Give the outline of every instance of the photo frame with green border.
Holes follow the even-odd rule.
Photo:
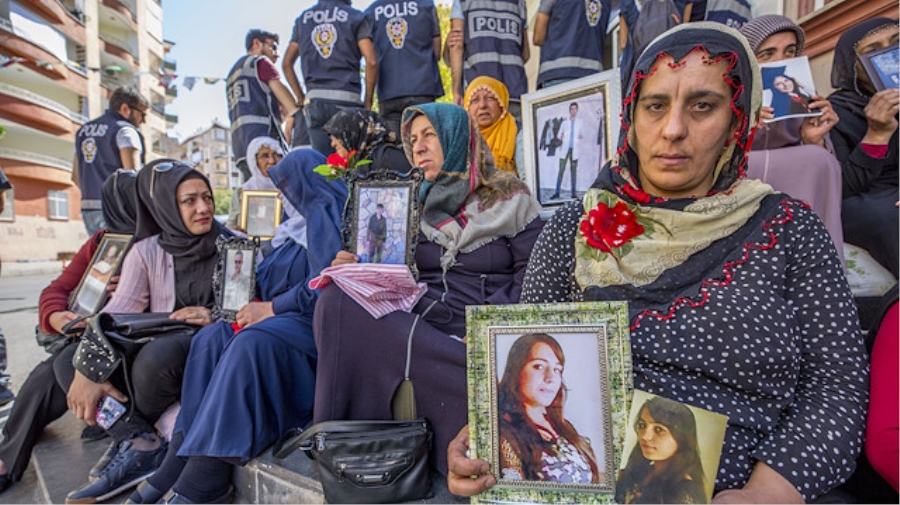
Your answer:
[[[472,503],[614,503],[616,470],[619,466],[626,432],[633,385],[628,313],[626,301],[519,305],[467,306],[467,361],[470,441],[469,457],[487,460],[497,483],[493,488],[472,498]],[[600,373],[595,378],[599,383],[599,398],[604,440],[591,443],[596,454],[598,445],[602,444],[603,470],[607,478],[599,484],[577,484],[540,481],[517,481],[500,478],[497,388],[497,337],[535,332],[554,334],[570,333],[596,336],[596,347]]]

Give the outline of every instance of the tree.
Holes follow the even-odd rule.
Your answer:
[[[445,95],[436,101],[443,102],[452,103],[453,98],[452,89],[452,76],[450,67],[443,62],[443,59],[440,59],[438,64]],[[451,5],[435,4],[438,15],[442,41],[446,41],[450,28],[450,17]]]
[[[229,213],[233,190],[225,188],[221,188],[214,190],[215,210],[215,215],[221,215]]]

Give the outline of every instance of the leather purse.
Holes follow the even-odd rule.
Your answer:
[[[397,503],[430,498],[432,480],[428,459],[433,435],[426,420],[421,418],[411,421],[328,421],[316,424],[306,429],[294,428],[285,433],[273,448],[274,457],[282,458],[299,448],[316,462],[326,502],[331,503]]]
[[[132,359],[144,345],[156,338],[183,335],[193,335],[199,330],[200,326],[169,319],[170,313],[115,314],[101,313],[89,318],[73,363],[79,371],[95,383],[105,382],[124,359]]]

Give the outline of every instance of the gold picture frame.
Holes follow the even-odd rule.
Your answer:
[[[282,210],[282,204],[277,191],[271,190],[241,190],[241,206],[240,227],[249,237],[257,237],[261,240],[269,240],[274,237],[276,229],[281,222]]]

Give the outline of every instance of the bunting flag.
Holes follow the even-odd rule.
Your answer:
[[[66,63],[59,61],[53,61],[35,60],[18,56],[8,57],[0,54],[0,69],[9,67],[16,64],[32,64],[42,68],[51,69],[58,65],[82,68],[88,71],[97,72],[103,71],[111,74],[118,73],[129,73],[128,69],[119,65],[111,65],[104,67],[85,67],[73,61]],[[161,69],[157,71],[140,71],[130,72],[133,77],[145,75],[155,75],[159,80],[160,85],[167,89],[174,89],[179,79],[179,75],[167,73]],[[214,85],[225,79],[219,77],[188,76],[180,78],[182,86],[190,91],[201,81],[207,85]]]

